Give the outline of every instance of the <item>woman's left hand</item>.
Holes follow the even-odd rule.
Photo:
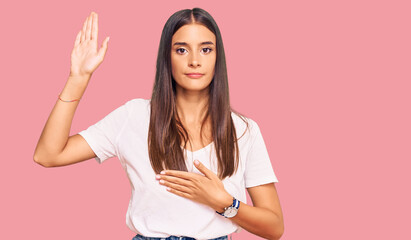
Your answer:
[[[219,212],[223,212],[224,207],[230,206],[232,204],[233,198],[224,188],[223,184],[216,174],[207,168],[199,161],[195,160],[194,164],[198,170],[204,174],[205,176],[196,173],[174,170],[165,170],[161,172],[161,175],[157,175],[156,179],[160,180],[160,184],[166,186],[168,191],[172,193],[206,205]]]

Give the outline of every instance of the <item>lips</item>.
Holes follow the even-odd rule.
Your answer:
[[[193,78],[199,78],[203,76],[205,74],[197,73],[190,73],[186,74],[188,77]]]
[[[188,73],[185,75],[203,75],[205,74],[199,73]]]

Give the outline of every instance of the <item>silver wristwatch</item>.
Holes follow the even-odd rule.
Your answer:
[[[225,217],[226,218],[230,218],[234,217],[237,213],[240,205],[240,201],[236,199],[233,196],[233,204],[229,206],[224,208],[224,212],[222,213],[215,211],[219,214]]]

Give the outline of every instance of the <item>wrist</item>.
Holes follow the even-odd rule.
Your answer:
[[[91,78],[92,74],[93,73],[77,73],[75,72],[71,71],[70,70],[69,77],[80,78]]]
[[[68,82],[78,85],[82,85],[86,84],[87,86],[89,79],[90,81],[91,75],[82,75],[70,74],[68,78]]]
[[[83,95],[87,87],[89,78],[88,78],[84,76],[70,76],[67,81],[63,89],[60,94],[61,98],[69,100],[74,99],[80,99]]]
[[[216,208],[215,210],[220,213],[223,213],[225,210],[225,208],[231,206],[233,203],[233,196],[231,196],[231,195],[227,193],[227,194],[224,198],[219,204]]]

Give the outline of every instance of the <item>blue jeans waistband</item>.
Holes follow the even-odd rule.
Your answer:
[[[195,238],[182,236],[170,236],[166,238],[152,237],[146,237],[139,234],[138,234],[131,240],[196,240]],[[211,239],[208,240],[228,240],[228,235],[220,237]]]

